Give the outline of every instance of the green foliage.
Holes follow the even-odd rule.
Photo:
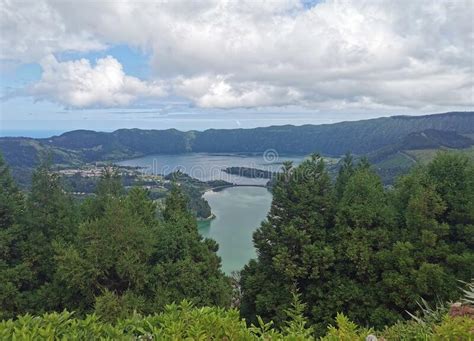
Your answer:
[[[273,188],[273,202],[267,218],[253,236],[259,258],[250,262],[241,273],[239,290],[240,312],[252,324],[249,328],[236,310],[225,310],[231,301],[231,281],[221,271],[217,243],[198,234],[196,218],[189,210],[189,202],[181,186],[173,184],[160,215],[146,191],[135,188],[125,194],[118,173],[111,168],[107,169],[97,187],[96,194],[78,206],[65,192],[60,179],[45,162],[34,172],[31,193],[25,196],[17,189],[4,163],[0,159],[0,304],[0,318],[11,318],[19,314],[67,310],[76,312],[77,318],[66,312],[33,317],[25,315],[16,320],[0,322],[0,338],[93,338],[126,339],[132,337],[167,339],[275,339],[304,340],[323,335],[327,325],[336,320],[336,326],[329,328],[325,339],[362,339],[377,330],[394,339],[442,339],[471,337],[472,321],[464,318],[448,318],[444,305],[431,309],[438,303],[460,298],[459,280],[470,281],[474,276],[474,166],[472,161],[460,155],[440,154],[430,164],[417,168],[397,182],[393,189],[387,190],[365,159],[354,166],[348,155],[335,185],[331,180],[322,158],[316,154],[296,168],[286,162]],[[466,301],[472,302],[472,284],[464,292]],[[408,310],[414,319],[406,323],[400,321],[409,316]]]
[[[472,340],[474,337],[474,319],[468,316],[464,317],[459,317],[451,318],[446,315],[443,321],[440,325],[436,325],[432,328],[434,329],[433,338],[435,340]]]
[[[0,279],[0,318],[8,317],[14,314],[22,312],[21,295],[20,285],[30,277],[30,271],[28,267],[22,263],[21,254],[21,246],[27,236],[25,232],[21,227],[25,211],[25,201],[23,196],[16,186],[10,174],[9,169],[0,154]]]
[[[154,280],[150,275],[152,267],[150,260],[152,256],[157,237],[155,228],[148,226],[137,213],[128,209],[128,201],[114,199],[107,203],[103,216],[99,219],[85,222],[80,225],[77,237],[77,242],[73,245],[66,247],[61,246],[56,250],[58,266],[56,275],[66,289],[73,301],[66,305],[71,309],[77,309],[81,306],[81,311],[85,310],[94,303],[96,297],[106,290],[114,291],[118,296],[130,291],[140,293],[146,290],[145,286],[147,282]]]
[[[122,185],[121,177],[117,169],[111,166],[105,168],[100,180],[97,185],[96,192],[99,197],[111,196],[116,197],[120,196],[120,195],[124,194],[124,189]]]
[[[187,208],[187,198],[176,184],[166,199],[163,215],[164,221],[160,225],[157,232],[158,237],[153,258],[161,260],[153,271],[158,275],[154,285],[159,293],[155,303],[159,308],[171,302],[188,299],[200,305],[214,305],[225,306],[230,304],[231,287],[229,279],[224,275],[220,269],[221,260],[216,254],[218,246],[215,241],[203,238],[198,232],[196,220]]]
[[[305,308],[305,304],[301,303],[300,294],[292,293],[293,300],[290,308],[285,310],[285,314],[287,315],[287,319],[285,322],[286,325],[282,328],[284,333],[288,335],[298,335],[299,338],[304,339],[310,339],[314,331],[312,327],[308,327],[308,321],[304,314]]]
[[[325,230],[331,225],[334,208],[333,193],[331,181],[325,169],[323,160],[317,155],[313,155],[310,159],[305,161],[299,167],[294,168],[288,163],[284,165],[283,171],[273,189],[273,201],[268,218],[254,234],[254,242],[259,254],[259,261],[250,263],[243,269],[241,283],[244,294],[241,306],[241,310],[245,317],[251,318],[256,315],[261,315],[266,320],[273,320],[279,325],[285,318],[284,311],[291,306],[291,293],[295,288],[301,293],[303,302],[317,302],[316,298],[309,299],[307,295],[311,279],[320,278],[331,266],[335,256],[334,249],[325,243],[326,237]]]
[[[458,134],[473,134],[474,118],[473,112],[453,112],[440,115],[432,115],[417,117],[398,116],[354,122],[342,122],[328,125],[278,126],[250,129],[212,129],[201,132],[196,131],[182,132],[173,129],[158,130],[122,129],[110,133],[79,130],[68,132],[61,135],[45,139],[15,138],[0,138],[0,149],[12,167],[21,166],[34,167],[37,163],[39,154],[49,150],[57,163],[87,162],[109,160],[115,160],[153,154],[173,154],[191,152],[246,152],[253,153],[273,149],[281,153],[308,154],[314,151],[315,145],[322,154],[339,156],[349,150],[357,154],[369,153],[388,146],[399,148],[400,137],[406,137],[405,146],[410,148],[446,145],[454,147],[467,145],[464,138]],[[419,138],[429,135],[428,144],[420,143]],[[458,133],[442,131],[447,128]],[[431,133],[433,129],[438,131],[435,136]]]
[[[97,296],[95,299],[94,310],[96,314],[100,317],[102,321],[106,321],[112,323],[120,319],[124,319],[138,312],[146,303],[144,298],[135,294],[131,289],[120,295],[119,295],[106,289],[101,296]]]
[[[14,320],[5,320],[0,323],[0,339],[5,340],[97,340],[240,340],[244,341],[261,340],[286,340],[291,341],[316,340],[309,329],[302,327],[302,318],[299,312],[294,319],[286,321],[287,325],[283,330],[274,327],[272,323],[264,323],[260,317],[258,326],[249,326],[241,319],[237,310],[214,307],[195,307],[187,301],[166,306],[163,312],[145,316],[134,313],[110,322],[93,314],[80,318],[69,312],[43,314],[42,316],[23,315]],[[413,321],[397,324],[380,332],[358,326],[341,313],[336,316],[336,326],[329,326],[325,335],[318,340],[325,341],[344,341],[365,340],[370,335],[382,337],[386,340],[471,340],[473,336],[474,320],[469,318],[451,318],[446,315],[441,323],[430,325],[421,325]]]
[[[82,316],[93,311],[105,321],[114,321],[129,315],[133,312],[150,313],[162,310],[165,305],[187,298],[199,306],[208,305],[226,306],[230,304],[231,285],[228,279],[222,272],[220,258],[216,255],[217,245],[213,240],[205,240],[199,235],[195,218],[188,212],[186,197],[178,187],[174,188],[167,199],[163,213],[164,220],[158,220],[156,204],[150,200],[148,192],[136,187],[125,193],[120,176],[115,168],[107,167],[97,185],[96,194],[83,202],[80,207],[65,192],[60,178],[45,161],[34,173],[31,192],[25,201],[8,174],[8,170],[0,158],[0,181],[3,185],[0,194],[0,274],[2,278],[0,285],[0,318],[7,318],[27,312],[38,314],[47,311],[71,310]]]
[[[58,286],[54,277],[55,270],[57,265],[54,256],[54,244],[59,243],[72,243],[76,234],[78,223],[78,211],[71,197],[63,190],[60,177],[51,170],[50,161],[47,159],[40,164],[33,174],[31,191],[27,197],[25,205],[25,215],[21,219],[21,233],[22,237],[17,249],[20,263],[23,271],[17,280],[16,287],[19,294],[15,303],[21,307],[20,312],[40,312],[59,309],[61,305],[61,297],[57,294]]]
[[[93,339],[122,340],[138,339],[145,340],[155,339],[160,340],[266,340],[270,339],[281,340],[309,340],[313,339],[305,332],[291,331],[280,332],[269,327],[260,328],[254,327],[247,328],[245,321],[240,319],[238,311],[212,307],[197,308],[188,302],[184,300],[180,305],[173,304],[167,305],[163,313],[145,316],[133,314],[114,323],[106,322],[94,315],[89,315],[82,319],[74,318],[73,314],[67,312],[46,314],[40,317],[35,317],[28,315],[20,317],[16,321],[11,320],[0,322],[0,336],[1,340],[28,339],[42,340],[51,339],[74,339],[89,340]]]
[[[84,220],[91,220],[100,218],[102,216],[109,201],[124,195],[125,194],[120,175],[115,167],[106,167],[104,170],[100,178],[97,183],[95,191],[95,196],[87,198],[81,206],[81,212]]]
[[[463,291],[463,296],[461,299],[462,302],[466,304],[473,305],[474,305],[474,278],[473,280],[472,278],[470,283],[462,282],[465,284],[465,288],[461,290]]]
[[[241,309],[243,316],[250,319],[259,314],[264,321],[273,320],[278,327],[284,319],[282,312],[289,307],[291,290],[295,285],[307,307],[304,312],[318,334],[340,311],[357,323],[381,328],[408,317],[407,311],[416,314],[437,303],[457,299],[459,292],[457,279],[470,280],[474,274],[474,228],[474,184],[474,164],[462,155],[441,153],[432,163],[416,169],[398,181],[393,189],[385,189],[380,179],[365,160],[354,166],[349,154],[345,159],[334,185],[327,181],[328,175],[323,162],[316,156],[295,168],[288,164],[283,167],[283,172],[274,186],[272,207],[266,220],[254,234],[254,243],[258,251],[258,259],[250,262],[242,271],[241,284],[243,294]],[[446,310],[436,309],[438,322]],[[427,305],[417,305],[419,299]]]
[[[347,153],[341,161],[341,165],[339,169],[338,175],[336,180],[335,187],[336,196],[338,200],[342,197],[346,186],[348,181],[353,174],[355,170],[355,168],[352,155],[349,153]]]
[[[424,341],[429,340],[472,340],[474,337],[474,319],[471,317],[449,317],[448,315],[444,315],[441,322],[434,324],[419,323],[416,321],[408,321],[403,323],[399,322],[394,325],[383,330],[380,334],[387,340],[401,341],[416,340]]]
[[[183,192],[182,192],[177,184],[173,184],[173,186],[165,202],[165,208],[163,212],[163,216],[165,220],[169,221],[177,218],[187,210],[188,199]]]
[[[408,321],[406,322],[399,322],[389,327],[384,329],[381,333],[386,340],[395,341],[427,341],[433,339],[432,327],[430,325],[417,323],[416,321]]]
[[[336,318],[336,322],[337,326],[329,326],[327,334],[320,339],[323,341],[357,341],[355,340],[365,341],[367,336],[373,334],[374,330],[370,329],[361,328],[351,321],[345,316],[342,314],[337,314]]]
[[[5,163],[1,155],[0,156],[0,229],[6,229],[14,224],[16,219],[23,213],[22,211],[24,202],[24,198],[18,189],[12,177],[11,177],[9,168]]]
[[[449,311],[449,305],[445,303],[437,303],[433,309],[428,302],[421,297],[421,302],[417,302],[419,308],[419,317],[409,312],[408,313],[411,317],[415,321],[420,324],[432,324],[440,322]]]

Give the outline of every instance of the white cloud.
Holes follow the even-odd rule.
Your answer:
[[[43,1],[28,1],[0,0],[0,60],[14,62],[36,62],[48,55],[55,52],[74,51],[84,52],[104,49],[107,45],[97,37],[94,31],[83,27],[71,31],[67,25],[68,19],[58,12],[53,4]],[[76,9],[76,13],[82,11]]]
[[[59,62],[51,55],[41,61],[43,72],[41,80],[29,88],[30,94],[43,99],[51,99],[66,106],[77,107],[89,107],[98,106],[111,107],[128,105],[140,98],[154,98],[164,96],[165,90],[161,84],[142,81],[134,77],[125,75],[121,64],[114,58],[110,56],[97,60],[96,65],[92,66],[88,60],[82,59],[74,61]]]
[[[297,105],[309,108],[346,110],[362,107],[389,110],[441,110],[473,108],[473,83],[474,3],[470,0],[436,2],[427,0],[411,1],[352,1],[326,0],[306,10],[299,1],[176,1],[170,2],[136,1],[85,1],[80,4],[68,1],[41,1],[19,4],[4,0],[1,16],[7,19],[2,25],[1,57],[25,61],[49,54],[68,50],[85,51],[122,43],[141,48],[150,53],[155,80],[168,83],[173,94],[184,96],[197,105],[206,108],[218,107],[222,108]],[[119,106],[124,97],[113,101]],[[4,48],[14,46],[10,51]]]
[[[296,90],[289,87],[285,88],[271,85],[261,84],[257,82],[228,82],[225,77],[218,76],[214,77],[206,76],[198,76],[200,77],[175,79],[173,82],[175,92],[194,101],[199,107],[206,108],[213,108],[256,107],[267,106],[284,105],[292,103],[297,103],[301,98],[301,94]]]

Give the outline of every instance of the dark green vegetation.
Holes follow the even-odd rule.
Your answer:
[[[381,176],[384,183],[392,183],[398,175],[407,173],[409,169],[418,163],[425,164],[433,159],[437,150],[460,150],[474,161],[474,154],[472,153],[473,139],[468,135],[464,136],[454,131],[444,131],[431,129],[420,132],[412,133],[403,138],[400,142],[379,149],[366,155],[372,164],[374,164],[378,174]]]
[[[386,183],[391,182],[395,175],[405,171],[416,162],[416,158],[410,157],[404,151],[413,149],[464,148],[473,144],[474,124],[474,112],[455,112],[450,113],[421,116],[398,116],[353,122],[345,122],[325,125],[277,126],[263,128],[218,130],[212,129],[201,132],[196,131],[182,132],[173,129],[167,130],[153,130],[123,129],[110,133],[81,130],[73,131],[57,136],[45,139],[17,138],[0,138],[0,150],[12,168],[15,179],[20,180],[37,164],[45,153],[52,153],[54,164],[76,166],[88,162],[117,160],[155,154],[173,154],[191,152],[225,153],[235,152],[254,153],[272,149],[281,154],[308,154],[316,150],[327,156],[339,156],[349,151],[357,155],[371,154],[371,162],[376,163]]]
[[[270,179],[275,176],[275,173],[270,171],[260,169],[245,167],[228,167],[224,169],[223,170],[223,171],[229,174],[237,175],[250,178],[255,178]]]
[[[173,182],[164,185],[168,188],[174,184],[178,184],[185,195],[189,198],[188,203],[188,209],[195,214],[196,217],[200,219],[209,219],[213,217],[209,204],[202,196],[204,192],[213,188],[232,185],[230,183],[220,180],[204,182],[194,178],[180,171],[176,171],[165,176],[165,179]]]
[[[6,165],[0,159],[0,258],[0,318],[7,318],[27,312],[35,314],[66,309],[82,314],[94,312],[110,319],[126,315],[134,311],[145,313],[160,311],[167,304],[187,298],[199,306],[210,305],[227,305],[230,299],[230,283],[220,269],[220,260],[216,253],[218,246],[214,241],[202,238],[198,233],[196,220],[187,210],[187,199],[177,186],[173,187],[165,202],[164,208],[157,214],[156,206],[148,197],[148,192],[139,188],[131,189],[126,195],[118,175],[109,169],[103,175],[96,187],[96,195],[85,199],[79,207],[63,189],[59,175],[51,172],[47,164],[43,164],[34,172],[31,191],[27,196],[20,193],[8,172]]]
[[[202,196],[204,192],[215,187],[232,185],[224,181],[212,181],[204,182],[189,176],[179,171],[171,173],[166,176],[143,175],[139,170],[130,171],[123,167],[118,167],[114,166],[113,169],[121,174],[121,182],[126,191],[138,187],[146,188],[150,198],[160,204],[168,195],[174,184],[177,184],[188,197],[188,207],[193,214],[199,219],[207,219],[212,216],[211,208],[208,203]],[[100,177],[94,176],[86,176],[79,170],[73,174],[65,174],[61,172],[65,190],[73,194],[74,198],[80,200],[95,194],[95,190]],[[96,172],[109,166],[95,167]]]
[[[386,189],[365,158],[355,164],[350,155],[345,157],[335,183],[331,179],[321,157],[314,155],[296,168],[286,162],[274,185],[271,212],[253,236],[259,258],[250,262],[237,277],[230,280],[221,272],[216,242],[199,236],[195,219],[188,209],[186,196],[179,186],[173,186],[164,206],[158,210],[144,189],[134,188],[125,193],[118,174],[110,170],[105,172],[96,186],[96,194],[79,205],[63,190],[60,177],[43,164],[34,172],[30,194],[25,195],[19,192],[4,163],[0,160],[0,316],[4,319],[27,313],[38,314],[62,310],[75,311],[75,318],[66,312],[33,318],[29,315],[0,323],[0,338],[96,338],[125,339],[131,336],[162,339],[277,339],[304,340],[323,335],[325,340],[364,340],[368,334],[382,335],[388,339],[470,339],[474,325],[471,317],[448,317],[446,308],[421,309],[420,300],[431,306],[461,297],[459,280],[470,281],[474,276],[474,162],[462,154],[440,153],[429,165],[417,167],[397,181],[393,189]],[[247,320],[242,322],[236,310],[226,310],[232,302]],[[408,312],[425,314],[407,322]],[[196,308],[185,302],[177,306],[168,304],[190,300]],[[467,297],[472,301],[472,286]]]
[[[291,300],[287,293],[295,290],[301,293],[302,300],[308,303],[305,313],[319,331],[333,320],[335,312],[345,312],[349,318],[362,325],[370,325],[379,329],[403,319],[407,311],[415,311],[420,297],[431,303],[456,299],[459,294],[457,280],[469,280],[474,277],[474,174],[474,162],[460,154],[440,154],[428,165],[415,168],[411,173],[397,181],[393,189],[385,190],[379,177],[372,170],[365,159],[355,166],[350,155],[345,158],[336,181],[333,185],[322,158],[315,156],[295,168],[287,163],[273,188],[273,202],[268,218],[253,235],[259,258],[250,262],[241,273],[242,298],[241,313],[250,320],[257,315],[277,323],[285,319],[284,311],[290,306]]]

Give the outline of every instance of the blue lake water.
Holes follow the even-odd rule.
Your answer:
[[[195,153],[168,155],[154,155],[118,162],[119,165],[144,167],[144,172],[155,174],[167,174],[179,170],[193,177],[203,181],[216,180],[223,180],[237,184],[260,185],[265,184],[269,179],[253,178],[248,178],[227,174],[221,170],[225,168],[234,166],[256,168],[275,172],[280,170],[283,161],[293,161],[295,165],[301,163],[305,156],[291,155],[278,155],[276,152],[272,151],[265,154],[241,155],[243,154],[223,154]]]
[[[230,187],[217,192],[210,191],[205,193],[204,197],[209,203],[212,211],[217,217],[213,220],[199,223],[199,230],[202,235],[216,240],[219,245],[218,253],[222,260],[223,271],[229,274],[235,270],[240,270],[252,258],[256,256],[252,240],[252,234],[265,218],[269,210],[272,198],[271,193],[264,187]],[[274,151],[264,154],[245,155],[235,154],[220,154],[194,153],[174,155],[162,155],[148,156],[119,162],[120,165],[143,167],[143,171],[155,174],[167,174],[176,170],[180,170],[203,181],[216,180],[224,180],[235,184],[258,185],[266,184],[269,179],[247,178],[228,174],[222,171],[223,168],[235,166],[256,168],[271,171],[279,171],[283,161],[290,160],[296,165],[303,160],[305,156],[285,155],[277,155]]]

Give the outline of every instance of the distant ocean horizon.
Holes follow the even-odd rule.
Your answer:
[[[63,133],[67,131],[68,130],[6,130],[0,129],[0,137],[20,137],[41,138],[45,138],[57,135],[61,135]]]

